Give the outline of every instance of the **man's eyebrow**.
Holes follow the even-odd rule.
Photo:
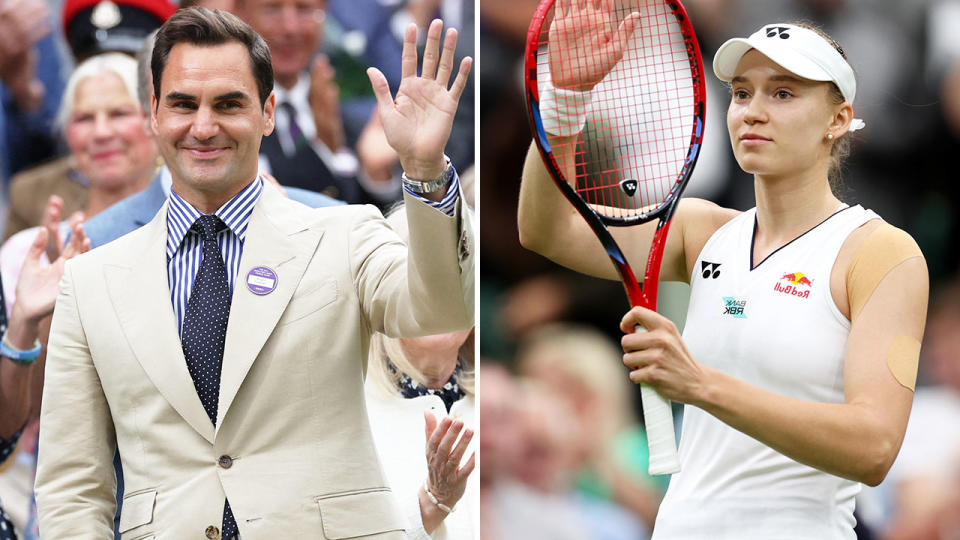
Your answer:
[[[241,91],[232,91],[217,96],[213,99],[216,101],[235,100],[246,100],[250,97],[245,93]],[[191,101],[196,101],[199,97],[189,94],[176,91],[172,91],[164,97],[168,101],[178,101],[182,100]]]
[[[236,100],[246,100],[250,97],[245,93],[241,91],[233,91],[223,94],[219,95],[214,98],[215,101]]]
[[[197,100],[196,96],[176,91],[172,91],[165,96],[165,100],[170,101],[186,100],[193,101]]]

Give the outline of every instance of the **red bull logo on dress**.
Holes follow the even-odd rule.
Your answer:
[[[788,273],[783,275],[774,286],[774,290],[781,293],[808,299],[813,281],[800,272]]]

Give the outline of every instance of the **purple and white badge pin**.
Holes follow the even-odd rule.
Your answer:
[[[248,289],[255,294],[260,295],[265,295],[275,290],[278,282],[278,278],[275,272],[270,268],[263,266],[258,266],[253,268],[247,273],[246,282]]]

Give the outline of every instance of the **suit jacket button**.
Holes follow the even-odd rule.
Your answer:
[[[216,540],[220,539],[220,532],[218,528],[212,525],[206,528],[205,533],[206,538],[212,540]]]
[[[232,467],[233,462],[232,458],[228,455],[222,455],[218,461],[219,466],[225,469]]]

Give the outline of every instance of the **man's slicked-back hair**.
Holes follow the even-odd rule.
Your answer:
[[[162,73],[167,64],[170,52],[177,43],[185,43],[196,46],[213,46],[236,42],[243,44],[247,49],[253,75],[257,85],[262,108],[273,89],[274,79],[271,54],[265,40],[248,25],[233,14],[216,9],[212,10],[195,6],[179,10],[162,25],[157,35],[151,59],[151,67],[155,97],[159,103],[161,92]]]

